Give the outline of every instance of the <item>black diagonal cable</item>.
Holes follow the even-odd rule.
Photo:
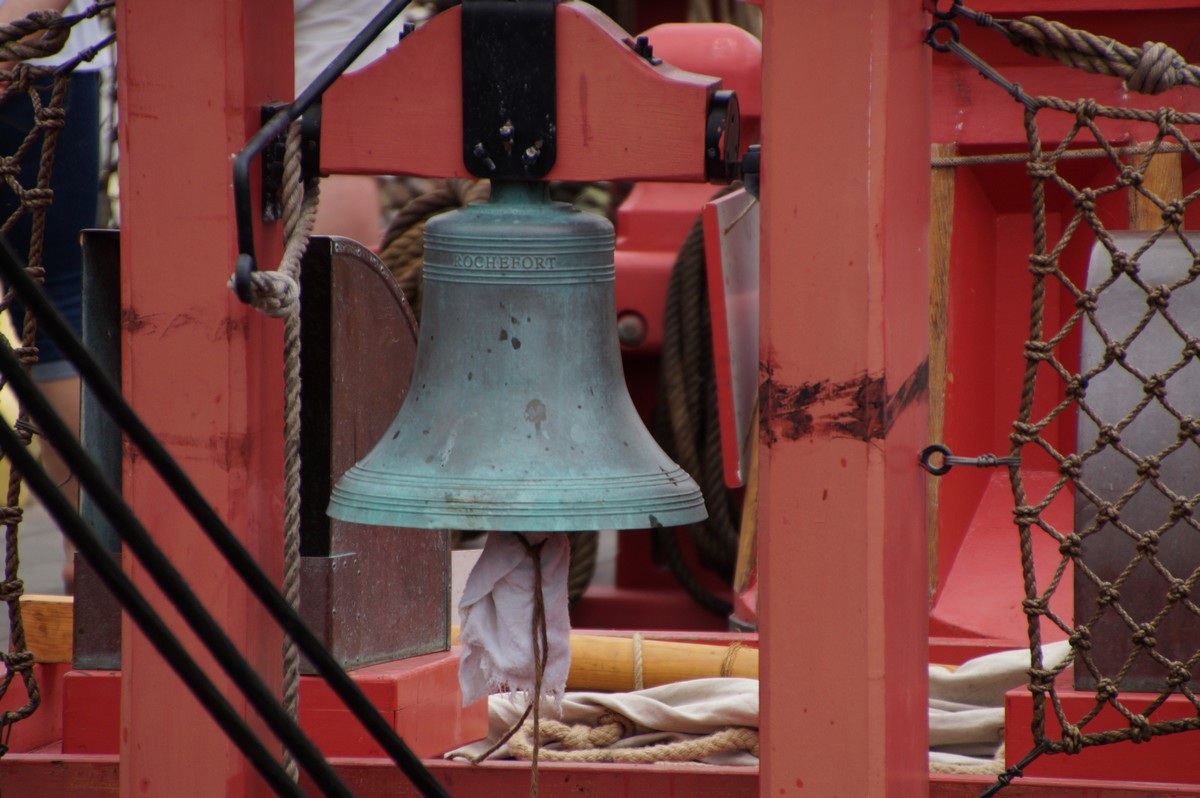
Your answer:
[[[107,482],[97,466],[25,371],[7,339],[0,341],[0,369],[18,398],[45,438],[71,467],[72,472],[158,586],[253,707],[325,794],[339,798],[353,798],[353,794],[295,722],[204,606],[132,511]],[[26,467],[18,466],[18,472],[26,473]],[[15,438],[15,433],[0,423]]]
[[[451,798],[447,792],[410,749],[302,620],[297,612],[263,572],[253,558],[162,445],[136,414],[41,289],[13,257],[0,246],[0,271],[63,352],[79,371],[83,382],[120,428],[136,446],[252,593],[294,642],[346,706],[425,798]],[[78,443],[68,431],[67,436],[79,451]],[[75,464],[64,455],[64,460],[75,470]]]
[[[101,580],[170,666],[235,745],[240,749],[278,796],[304,798],[304,794],[189,654],[89,527],[25,446],[24,442],[8,424],[0,423],[0,448],[55,520],[60,528],[94,569]],[[12,354],[5,345],[6,354]]]

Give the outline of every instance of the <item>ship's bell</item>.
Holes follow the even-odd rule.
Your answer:
[[[661,451],[637,415],[624,381],[615,324],[613,228],[607,220],[549,200],[544,183],[494,183],[491,200],[433,218],[426,224],[423,310],[411,387],[397,416],[377,446],[335,484],[328,513],[335,518],[356,523],[436,529],[531,531],[572,531],[672,526],[700,521],[707,515],[697,483]]]

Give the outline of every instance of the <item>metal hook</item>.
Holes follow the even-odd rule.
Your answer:
[[[934,16],[938,19],[948,21],[956,17],[960,12],[963,6],[963,0],[952,0],[950,9],[946,11],[941,11],[939,7],[939,0],[932,0],[933,12]]]
[[[958,27],[952,22],[948,21],[949,17],[941,18],[939,14],[939,18],[943,20],[935,23],[928,29],[925,40],[925,43],[937,52],[952,52],[951,43],[956,44],[960,42],[960,33]],[[948,31],[951,39],[944,43],[937,40],[937,33],[944,30]]]
[[[1003,457],[992,454],[986,454],[975,457],[958,457],[953,455],[949,448],[941,444],[934,444],[925,448],[919,455],[919,463],[922,468],[932,475],[941,476],[947,473],[955,466],[989,467],[1012,466],[1019,466],[1021,461],[1019,456],[1007,456]],[[939,454],[942,458],[942,465],[936,467],[932,462],[933,456]]]

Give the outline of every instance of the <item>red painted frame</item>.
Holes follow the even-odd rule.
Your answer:
[[[123,260],[126,393],[272,574],[279,574],[280,406],[279,328],[239,306],[224,287],[235,254],[228,158],[258,125],[258,105],[290,95],[289,15],[284,0],[217,0],[179,4],[123,0],[117,8],[121,49]],[[920,400],[892,406],[862,439],[834,434],[785,434],[782,416],[764,412],[760,513],[763,746],[760,774],[673,768],[545,768],[544,793],[790,795],[959,795],[982,780],[927,777],[925,741],[927,593],[922,477],[913,464],[926,435]],[[884,387],[884,402],[919,370],[925,355],[930,52],[920,43],[927,18],[912,0],[866,0],[861,3],[764,0],[763,359],[766,388],[870,378]],[[113,758],[9,753],[0,784],[76,796],[123,794],[261,795],[265,789],[138,635],[125,631],[120,769]],[[129,499],[265,677],[277,683],[279,634],[228,580],[225,570],[138,460],[126,462]],[[462,795],[526,788],[525,765],[468,766],[430,763]],[[989,115],[989,103],[965,105],[959,145],[986,148],[1010,122]],[[344,761],[339,764],[366,796],[396,788],[396,772],[376,761]],[[1107,785],[1096,795],[1149,796],[1158,788]],[[966,84],[961,71],[932,81],[935,95]],[[260,231],[261,261],[271,263],[277,231]],[[959,121],[946,115],[957,104],[938,103],[933,127]],[[1036,78],[1024,61],[1011,64],[1011,78]],[[1056,794],[1030,781],[1011,794]],[[1121,11],[1128,2],[1097,0],[1086,7]],[[189,31],[186,64],[176,45],[180,29]],[[1162,0],[1159,6],[1184,12],[1195,4]],[[1034,6],[1014,0],[1003,7],[1023,13]],[[980,53],[1010,65],[980,41]],[[830,64],[849,65],[826,80]],[[141,587],[149,580],[130,562]]]

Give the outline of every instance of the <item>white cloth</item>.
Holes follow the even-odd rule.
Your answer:
[[[568,692],[561,700],[561,716],[556,718],[566,724],[595,724],[599,717],[609,711],[618,714],[635,724],[635,734],[614,744],[612,748],[629,748],[694,739],[731,727],[757,728],[759,721],[759,685],[757,679],[737,678],[706,678],[674,683],[628,693]],[[527,702],[523,697],[501,694],[492,696],[489,701],[489,738],[447,753],[447,758],[476,756],[482,753],[520,718]],[[758,765],[758,758],[745,751],[721,754],[701,760],[708,764],[731,765]],[[507,746],[501,746],[490,758],[510,757]]]
[[[515,533],[491,532],[484,548],[468,578],[460,604],[461,624],[460,641],[463,647],[459,676],[465,706],[496,691],[508,690],[533,694],[535,681],[535,662],[533,646],[534,563]],[[570,666],[570,623],[568,607],[569,543],[565,533],[524,533],[525,539],[532,544],[545,540],[541,555],[543,599],[546,618],[548,654],[542,681],[542,695],[557,702],[562,696]]]
[[[294,28],[295,90],[297,97],[384,7],[384,0],[294,0]],[[365,67],[398,43],[403,24],[409,15],[407,8],[375,39],[347,71],[354,71]]]
[[[993,760],[998,754],[1004,738],[1004,697],[1006,692],[1027,683],[1031,657],[1027,649],[997,652],[971,660],[956,669],[935,665],[929,666],[929,730],[930,762],[954,765]],[[1044,646],[1042,650],[1043,666],[1048,669],[1058,666],[1070,653],[1069,644],[1064,641]]]

